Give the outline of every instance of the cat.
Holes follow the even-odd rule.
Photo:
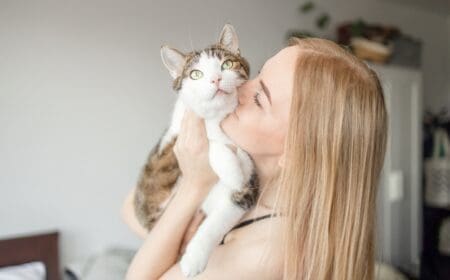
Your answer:
[[[204,270],[211,252],[220,242],[222,238],[256,202],[259,194],[258,181],[251,158],[247,153],[235,145],[221,130],[220,123],[227,115],[234,111],[238,103],[237,88],[249,78],[249,64],[240,54],[237,35],[232,25],[226,24],[223,28],[218,42],[200,51],[195,51],[185,54],[167,46],[161,47],[161,58],[173,80],[173,88],[179,95],[174,107],[170,126],[151,152],[141,173],[135,194],[135,210],[137,218],[146,229],[151,230],[176,191],[181,174],[173,149],[185,110],[189,108],[205,120],[205,125],[209,146],[209,163],[219,179],[201,205],[201,209],[207,216],[189,243],[180,261],[181,270],[186,277],[194,276]]]

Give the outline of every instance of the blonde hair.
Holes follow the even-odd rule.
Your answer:
[[[276,208],[285,217],[280,221],[282,230],[283,280],[292,279],[374,279],[375,246],[376,198],[379,175],[383,166],[387,137],[387,114],[381,85],[377,76],[366,64],[332,41],[316,38],[290,39],[290,46],[298,46],[301,50],[296,65],[294,87],[291,105],[289,124],[285,147],[285,163],[281,171]]]

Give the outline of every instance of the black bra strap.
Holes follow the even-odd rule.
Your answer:
[[[243,221],[240,223],[234,226],[223,238],[220,244],[221,245],[225,244],[224,243],[224,240],[227,234],[232,231],[238,228],[242,227],[260,220],[272,217],[276,217],[277,216],[276,212],[275,214],[269,214],[262,216],[247,220]]]

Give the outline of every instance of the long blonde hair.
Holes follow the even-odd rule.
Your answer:
[[[281,220],[283,261],[283,279],[343,279],[374,279],[376,207],[377,186],[385,155],[387,132],[387,114],[381,85],[377,76],[366,64],[332,41],[316,38],[290,39],[290,45],[298,46],[301,50],[297,60],[288,131],[285,148],[286,158],[281,172],[279,190],[276,208],[286,218]]]

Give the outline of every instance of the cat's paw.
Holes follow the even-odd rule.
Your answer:
[[[187,247],[185,252],[180,261],[180,265],[182,273],[186,277],[193,277],[202,272],[205,268],[208,261],[208,255],[206,250],[200,246],[196,246],[195,242],[187,245]]]

